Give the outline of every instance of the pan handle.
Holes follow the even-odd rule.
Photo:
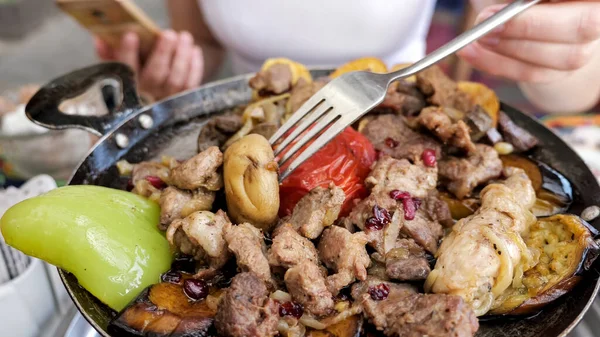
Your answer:
[[[139,98],[136,89],[134,73],[127,65],[115,62],[107,62],[77,70],[55,79],[43,86],[31,99],[25,107],[27,117],[35,123],[50,129],[60,130],[70,128],[79,128],[100,136],[104,135],[141,107]],[[108,114],[100,116],[92,116],[70,115],[66,114],[60,110],[59,106],[64,100],[75,97],[83,93],[97,82],[110,78],[119,81],[122,92],[122,99],[120,103],[113,97],[107,105],[109,110]],[[107,94],[104,89],[103,95]]]

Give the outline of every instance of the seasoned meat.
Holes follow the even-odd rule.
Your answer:
[[[310,239],[316,239],[322,232],[324,228],[331,225],[338,218],[341,207],[345,199],[345,194],[343,190],[335,185],[331,184],[328,188],[316,187],[298,201],[294,208],[291,216],[287,221],[302,235]]]
[[[453,81],[437,66],[432,66],[416,74],[418,88],[428,97],[428,102],[433,105],[445,107],[451,107],[459,110],[465,112],[471,108],[472,104],[467,94],[459,90],[457,84]]]
[[[267,139],[271,138],[271,137],[277,130],[280,126],[279,123],[275,122],[264,122],[257,125],[252,129],[250,133],[253,134],[257,134],[261,135]]]
[[[407,220],[403,219],[402,226],[399,231],[406,236],[413,239],[426,250],[433,254],[437,253],[438,243],[443,234],[442,226],[437,222],[431,220],[423,209],[418,209],[413,220]]]
[[[537,145],[539,141],[538,139],[526,130],[517,125],[501,110],[498,117],[498,127],[507,142],[511,143],[517,151],[522,152],[528,151]]]
[[[225,233],[224,237],[227,243],[229,250],[235,254],[238,267],[243,271],[249,271],[254,273],[264,282],[269,285],[272,283],[270,268],[266,255],[266,247],[262,233],[259,229],[247,223],[243,223],[236,226],[231,226]]]
[[[329,314],[332,310],[334,305],[332,293],[327,288],[325,278],[321,272],[320,268],[314,263],[308,260],[302,262],[286,271],[284,279],[287,288],[294,301],[302,305],[304,309],[313,314],[319,316],[323,316]]]
[[[497,152],[491,147],[483,144],[477,144],[474,152],[465,158],[461,158],[449,156],[438,163],[440,178],[447,183],[447,189],[460,199],[469,195],[473,190],[477,186],[499,176],[502,170],[502,162],[499,157]]]
[[[386,273],[389,278],[404,281],[414,281],[426,279],[430,271],[430,267],[424,249],[413,240],[409,239],[398,239],[395,248],[389,251],[385,257]]]
[[[280,266],[286,268],[290,268],[306,260],[315,264],[319,264],[318,253],[314,245],[311,241],[297,233],[291,225],[286,222],[275,229],[272,235],[273,235],[272,244],[269,251],[268,256],[269,263],[273,266]]]
[[[322,262],[329,268],[333,270],[336,274],[330,275],[327,279],[327,286],[332,294],[337,295],[340,290],[350,284],[356,279],[363,280],[366,278],[367,274],[366,268],[370,265],[370,259],[365,247],[368,239],[363,232],[351,233],[344,228],[336,226],[329,226],[323,233],[318,246],[319,256]]]
[[[265,337],[274,336],[278,333],[277,328],[277,324],[279,319],[277,303],[268,297],[269,293],[261,278],[251,273],[245,272],[237,275],[233,278],[230,286],[225,292],[222,299],[219,304],[215,319],[215,326],[219,336],[236,337]]]
[[[401,80],[389,86],[387,93],[383,102],[377,107],[385,109],[390,109],[398,114],[406,116],[413,116],[419,113],[426,105],[425,99],[422,93],[416,88],[414,84]]]
[[[382,154],[388,155],[396,159],[407,159],[414,161],[420,159],[422,154],[425,149],[433,149],[436,153],[437,158],[441,158],[441,147],[440,143],[431,137],[421,133],[414,131],[407,126],[403,117],[390,114],[386,114],[377,117],[366,125],[362,132],[371,142],[375,148]]]
[[[362,304],[364,314],[368,320],[387,336],[414,337],[428,336],[433,337],[468,337],[473,336],[480,326],[473,312],[463,299],[457,296],[433,294],[419,294],[414,287],[406,284],[396,284],[369,277],[367,281],[356,284],[352,287],[352,295],[355,300]],[[389,288],[389,295],[384,299],[378,300],[371,297],[369,291],[383,284]]]
[[[280,94],[289,90],[292,85],[292,73],[289,65],[283,64],[274,64],[267,69],[259,72],[252,78],[249,81],[250,87],[260,92],[264,92],[272,94]]]
[[[507,168],[504,173],[509,178],[502,183],[487,185],[481,192],[481,207],[472,215],[458,221],[449,235],[445,237],[439,249],[435,269],[429,274],[426,284],[429,291],[462,296],[479,317],[489,311],[495,299],[511,285],[517,272],[530,269],[536,263],[534,258],[520,235],[527,232],[531,224],[535,223],[536,218],[529,210],[535,200],[535,192],[529,179],[523,170],[515,168]]]
[[[429,217],[433,220],[439,222],[442,226],[447,227],[451,227],[454,223],[449,207],[446,201],[443,200],[436,196],[434,192],[429,196],[423,201],[422,207]]]
[[[418,118],[419,124],[426,128],[439,138],[443,142],[456,147],[466,152],[472,152],[475,150],[475,146],[471,140],[470,135],[470,131],[467,125],[461,120],[454,122],[451,119],[440,107],[429,107],[422,110]]]
[[[242,119],[240,115],[236,114],[227,114],[213,117],[203,126],[198,137],[197,144],[198,142],[198,154],[206,150],[210,147],[215,146],[221,148],[229,138],[235,134],[242,126]]]
[[[289,112],[292,113],[296,111],[311,97],[324,86],[327,82],[323,79],[319,79],[310,83],[307,82],[301,77],[291,91],[291,95],[287,104],[290,106]]]
[[[202,152],[187,160],[178,166],[171,170],[170,179],[171,183],[177,187],[182,189],[193,190],[203,187],[211,191],[217,191],[223,187],[223,180],[222,175],[218,171],[223,162],[223,155],[217,146],[213,146]]]
[[[169,227],[167,234],[167,238],[173,247],[177,248],[181,251],[185,250],[192,251],[195,258],[206,263],[214,270],[221,268],[228,261],[231,256],[226,244],[224,237],[224,233],[230,229],[232,225],[224,211],[220,210],[215,214],[201,211],[192,213],[184,219],[180,219],[173,221]],[[182,240],[180,232],[183,232],[187,236],[187,240]],[[192,244],[195,247],[191,250],[188,244]]]
[[[409,192],[412,197],[420,198],[424,198],[428,196],[429,192],[435,188],[437,184],[437,167],[428,167],[420,163],[416,164],[412,164],[406,159],[399,160],[386,156],[382,156],[375,164],[370,174],[365,180],[365,185],[370,189],[372,193],[389,193],[390,191],[397,190]]]
[[[201,188],[193,192],[185,191],[172,186],[169,186],[162,191],[159,202],[161,209],[161,215],[159,227],[161,230],[165,230],[174,220],[183,218],[197,211],[210,211],[215,198],[215,192],[204,190],[206,189]]]
[[[149,176],[157,177],[166,182],[168,181],[169,173],[169,168],[165,166],[160,163],[152,162],[140,162],[140,163],[133,165],[132,174],[132,184],[135,185],[141,180],[143,180]]]

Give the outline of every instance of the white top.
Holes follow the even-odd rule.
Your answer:
[[[237,74],[257,71],[265,59],[272,57],[286,57],[310,66],[337,66],[352,59],[367,56],[379,57],[390,66],[399,63],[413,62],[424,56],[426,47],[426,39],[436,0],[242,0],[198,0],[205,19],[213,34],[231,54],[233,71]]]

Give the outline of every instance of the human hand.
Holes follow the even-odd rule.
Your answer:
[[[150,95],[156,99],[161,99],[167,96],[198,86],[201,81],[203,73],[203,57],[200,47],[194,45],[194,41],[192,35],[186,31],[178,33],[171,30],[166,30],[161,33],[144,64],[140,63],[139,37],[131,32],[124,35],[118,48],[113,49],[105,42],[97,38],[95,40],[95,48],[98,55],[102,60],[122,62],[130,66],[137,74],[139,91]]]
[[[587,0],[585,1],[564,1],[557,3],[546,3],[534,6],[476,42],[459,51],[458,55],[478,69],[494,75],[521,82],[536,83],[547,83],[561,79],[584,67],[594,58],[600,57],[597,53],[600,49],[600,0]],[[483,9],[476,20],[477,24],[500,10],[505,5],[493,5]]]

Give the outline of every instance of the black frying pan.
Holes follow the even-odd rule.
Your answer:
[[[132,71],[124,65],[116,63],[106,63],[75,71],[52,81],[40,89],[26,107],[27,116],[35,122],[52,129],[81,128],[103,137],[82,162],[70,180],[69,185],[87,184],[100,185],[124,190],[127,181],[119,176],[115,163],[122,158],[134,163],[147,160],[159,159],[161,155],[170,155],[182,160],[195,154],[197,137],[202,126],[209,117],[250,101],[251,92],[247,82],[251,75],[240,76],[212,83],[146,107],[141,107],[136,92]],[[548,306],[536,316],[527,318],[505,318],[490,320],[483,319],[477,336],[495,337],[504,336],[566,336],[582,318],[598,292],[600,262],[597,261],[591,270],[586,273],[582,281],[569,293]],[[578,155],[551,131],[527,115],[503,104],[502,109],[519,125],[526,128],[541,141],[541,145],[533,152],[533,157],[552,166],[570,180],[574,189],[574,201],[569,212],[578,215],[588,205],[600,205],[600,187],[593,175]],[[107,78],[117,79],[122,89],[122,100],[113,101],[115,108],[107,116],[91,117],[66,115],[59,111],[58,106],[61,101],[80,95],[97,82]],[[62,279],[72,299],[82,314],[102,336],[107,336],[106,327],[115,314],[79,285],[75,277],[60,270]],[[311,70],[313,77],[326,76],[331,70]],[[600,229],[600,217],[591,222],[595,228]]]

